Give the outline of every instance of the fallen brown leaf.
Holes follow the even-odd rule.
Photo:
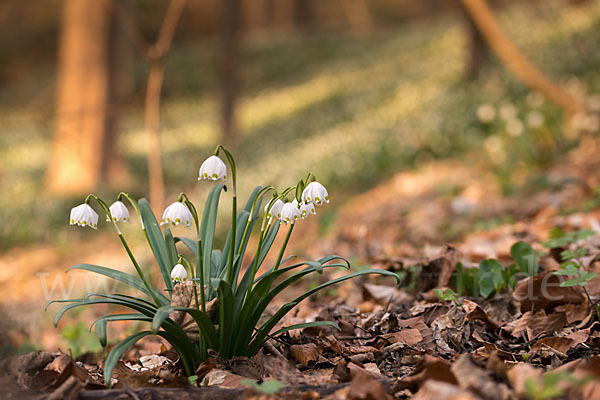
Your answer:
[[[298,345],[294,345],[290,346],[289,351],[292,357],[294,358],[305,366],[308,367],[316,362],[321,354],[323,350],[314,343],[307,343],[309,344]]]
[[[481,400],[481,398],[462,388],[445,382],[433,380],[430,380],[425,382],[413,398],[413,400],[433,400],[431,399],[440,400]]]
[[[492,331],[496,330],[500,326],[497,322],[492,320],[480,306],[476,303],[466,299],[462,302],[462,307],[465,311],[467,313],[466,318],[467,321],[478,321],[482,323],[487,329]]]
[[[564,281],[564,277],[559,275],[555,275],[553,271],[544,271],[532,277],[527,278],[519,282],[513,293],[513,298],[520,303],[520,308],[523,313],[530,311],[534,312],[542,309],[548,312],[557,306],[565,304],[580,304],[586,300],[580,288],[575,286],[569,287],[560,287],[561,282]]]
[[[528,364],[524,363],[518,363],[509,370],[507,374],[508,379],[512,387],[516,392],[518,396],[525,396],[527,392],[525,385],[525,382],[530,379],[531,379],[541,385],[543,370],[535,368]]]
[[[425,355],[415,369],[415,372],[411,376],[399,379],[399,380],[394,387],[394,392],[395,392],[405,389],[409,389],[414,392],[427,380],[435,380],[445,382],[454,385],[458,383],[450,368],[451,364],[449,361],[429,355]]]
[[[487,372],[475,365],[468,354],[462,354],[452,365],[450,369],[454,375],[460,387],[478,394],[482,398],[491,400],[506,399],[510,399],[509,390],[505,385],[496,383]]]
[[[549,337],[538,340],[532,347],[531,350],[532,353],[537,353],[541,349],[545,347],[550,347],[564,354],[566,354],[571,347],[574,343],[573,339],[566,337]]]
[[[391,397],[383,387],[376,379],[373,373],[368,371],[354,363],[349,363],[348,367],[350,371],[351,381],[348,397],[349,400],[382,400],[391,399]]]

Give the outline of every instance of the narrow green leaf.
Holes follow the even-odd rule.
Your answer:
[[[197,256],[197,242],[198,241],[183,237],[176,237],[174,238],[175,242],[181,242],[192,252],[194,256]]]
[[[202,242],[202,259],[204,271],[203,270],[205,280],[204,284],[210,283],[211,272],[210,270],[213,244],[219,200],[221,193],[225,188],[225,184],[217,184],[210,192],[207,198],[200,228],[200,235]],[[196,276],[200,276],[200,271],[196,270]]]
[[[124,313],[122,314],[111,314],[100,317],[93,322],[90,326],[90,331],[98,323],[102,321],[110,322],[115,321],[141,321],[152,322],[152,318],[142,314],[138,313]]]
[[[385,270],[375,269],[370,269],[351,273],[322,284],[306,292],[291,302],[284,305],[270,318],[259,329],[260,333],[257,334],[248,348],[247,354],[253,355],[264,342],[271,329],[276,325],[279,320],[304,299],[321,290],[330,286],[358,276],[370,274],[376,274],[393,277],[399,283],[399,277],[394,273]]]
[[[233,347],[234,322],[234,308],[232,288],[226,280],[220,279],[215,279],[213,282],[213,287],[215,287],[218,293],[219,325],[219,336],[221,347],[220,349],[224,357],[229,357],[232,355],[231,351]]]
[[[173,286],[170,274],[170,270],[174,266],[170,264],[167,247],[162,232],[147,200],[143,198],[138,202],[141,216],[147,235],[149,243],[159,267],[166,286],[169,292],[172,290]]]
[[[103,348],[107,346],[107,321],[108,320],[104,319],[99,321],[98,322],[95,326],[95,333],[100,343],[100,344]]]
[[[143,331],[134,334],[128,337],[116,345],[111,351],[106,359],[104,369],[104,376],[105,384],[109,389],[111,385],[111,380],[113,371],[116,365],[125,351],[131,346],[140,340],[145,337],[154,334],[150,331]]]
[[[315,322],[310,322],[297,324],[285,327],[268,336],[274,337],[278,335],[292,330],[308,328],[309,327],[325,326],[329,326],[334,328],[340,331],[340,328],[338,324],[334,322],[330,321],[313,321]]]
[[[152,299],[152,297],[143,282],[139,277],[120,271],[102,266],[87,264],[78,264],[68,269],[67,272],[76,269],[89,271],[117,280],[126,284],[131,287],[138,289]],[[170,300],[157,289],[153,288],[156,295],[163,305],[170,304]]]
[[[162,325],[164,329],[165,321],[171,321],[168,316],[174,311],[182,311],[188,313],[196,322],[200,330],[207,341],[210,349],[219,350],[218,338],[217,333],[210,318],[204,313],[194,308],[167,306],[158,309],[153,317],[152,324],[152,328],[153,332],[158,332],[158,330]]]
[[[174,238],[171,231],[169,227],[167,227],[164,232],[164,236],[167,252],[167,256],[170,267],[170,271],[177,263],[178,259],[178,254]]]

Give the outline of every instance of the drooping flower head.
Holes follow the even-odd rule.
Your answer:
[[[185,281],[187,277],[187,272],[185,268],[182,264],[176,264],[173,268],[171,272],[171,278],[174,283],[179,283]]]
[[[280,219],[284,224],[295,223],[300,216],[300,211],[297,206],[291,202],[289,203],[285,203],[282,208],[280,215],[281,215]]]
[[[307,218],[310,214],[316,214],[316,210],[314,204],[312,203],[305,203],[303,202],[300,206],[300,210],[301,218],[303,219]]]
[[[161,222],[161,225],[168,224],[172,226],[176,226],[182,224],[189,228],[192,225],[193,217],[190,211],[184,203],[177,201],[168,206],[164,211]]]
[[[320,183],[315,181],[308,184],[305,188],[302,194],[302,199],[305,204],[312,203],[318,206],[320,206],[325,203],[329,203],[329,198],[328,193],[325,187]]]
[[[115,201],[109,208],[113,221],[116,222],[122,221],[125,222],[129,222],[129,216],[130,218],[129,212],[127,208],[123,202],[119,201]],[[106,221],[110,221],[108,215]]]
[[[213,155],[204,161],[200,167],[198,180],[211,180],[215,181],[223,179],[223,180],[227,180],[227,167],[225,163],[217,156]]]
[[[98,215],[93,209],[92,207],[87,204],[82,204],[73,208],[70,213],[70,225],[78,225],[83,227],[88,226],[94,229],[97,229]]]
[[[267,209],[269,205],[268,202],[265,207],[265,212],[267,216],[267,218],[272,219],[276,218],[281,219],[281,210],[285,203],[280,199],[277,199],[272,205],[270,209],[269,210]]]

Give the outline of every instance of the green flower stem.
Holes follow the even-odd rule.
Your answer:
[[[138,215],[143,233],[148,243],[150,243],[150,238],[149,240],[148,234],[141,217],[141,212],[138,204],[136,200],[131,197],[132,196],[125,192],[120,192],[118,196],[117,195],[117,200],[120,201],[124,198],[130,203],[135,210]],[[150,270],[148,270],[149,280],[151,283],[153,280],[152,275]],[[150,246],[152,253],[156,259],[156,254],[154,253],[154,249]]]
[[[257,204],[259,199],[270,190],[276,190],[271,184],[261,189],[254,198],[247,222],[245,226],[244,233],[242,238],[241,243],[245,243],[247,237],[249,233],[249,228],[252,221],[253,215],[256,209]],[[241,245],[237,255],[240,256],[242,251]],[[268,205],[272,205],[271,201]],[[271,209],[267,206],[267,210]],[[263,228],[264,230],[264,223]],[[261,234],[262,237],[262,231]]]
[[[151,296],[158,307],[161,307],[162,305],[154,292],[154,289],[149,284],[146,279],[141,269],[129,247],[127,243],[122,234],[119,231],[118,235],[130,258],[138,274],[144,283]]]
[[[248,286],[247,293],[248,294],[252,288],[255,277],[257,271],[258,263],[258,259],[260,255],[261,248],[264,240],[265,234],[264,236],[264,231],[261,231],[260,238],[259,236],[259,241],[253,263],[252,268],[251,278]]]
[[[85,200],[85,204],[89,204],[92,199],[94,200],[102,207],[110,221],[112,221],[114,226],[121,241],[126,250],[139,276],[143,282],[157,306],[161,307],[161,304],[154,292],[154,290],[145,277],[141,269],[123,236],[117,224],[113,219],[109,208],[105,202],[97,196],[93,194],[89,194]]]
[[[277,261],[275,263],[273,267],[273,271],[277,270],[281,261],[283,257],[283,255],[288,243],[293,229],[295,224],[293,223],[292,223],[287,233],[283,244],[278,255]]]
[[[231,233],[229,257],[228,267],[227,274],[227,279],[226,279],[228,283],[233,286],[232,278],[234,255],[235,246],[236,230],[237,208],[237,197],[234,189],[234,194],[232,200],[232,216]]]
[[[233,197],[232,200],[232,216],[230,250],[228,266],[227,273],[227,282],[233,285],[232,281],[233,277],[233,270],[234,252],[236,233],[237,205],[237,198],[236,175],[236,167],[234,159],[232,155],[226,148],[219,144],[215,149],[214,154],[216,156],[218,156],[219,151],[223,151],[230,165],[232,178]]]
[[[197,252],[196,263],[198,272],[198,276],[200,284],[200,290],[201,308],[202,312],[206,312],[205,301],[204,279],[204,275],[202,259],[202,252],[201,239],[198,239],[197,244]],[[194,284],[194,290],[196,290],[196,286]]]

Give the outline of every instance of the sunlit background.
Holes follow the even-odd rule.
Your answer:
[[[122,189],[139,198],[148,196],[157,214],[183,190],[201,206],[211,185],[197,182],[198,167],[219,142],[228,145],[238,162],[238,189],[243,200],[256,185],[290,186],[311,171],[329,188],[331,202],[300,229],[292,244],[297,254],[310,255],[329,248],[365,265],[378,255],[403,251],[406,242],[415,248],[457,239],[466,232],[511,221],[521,207],[496,207],[495,200],[549,187],[554,181],[547,171],[568,151],[594,136],[599,129],[600,93],[600,4],[595,1],[542,0],[488,1],[494,20],[521,57],[559,92],[558,100],[523,76],[520,63],[498,52],[480,24],[490,22],[465,5],[482,1],[340,0],[101,0],[1,1],[0,7],[0,338],[3,355],[38,348],[70,347],[77,353],[100,349],[96,339],[86,331],[88,318],[71,314],[56,330],[52,326],[53,311],[43,312],[47,299],[85,293],[92,277],[63,273],[70,266],[83,261],[129,270],[128,260],[110,227],[102,224],[97,231],[68,226],[68,211],[92,191],[111,202]],[[150,266],[151,258],[135,221],[123,230],[134,244],[134,251]],[[365,222],[373,216],[394,225],[373,229]],[[391,245],[385,242],[389,231],[402,231]],[[589,198],[582,204],[564,206],[596,207]],[[221,208],[230,210],[226,197]]]

